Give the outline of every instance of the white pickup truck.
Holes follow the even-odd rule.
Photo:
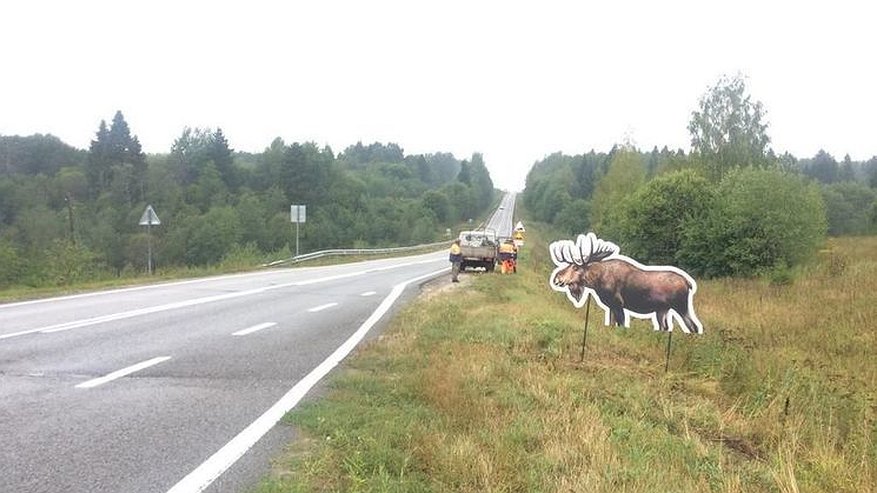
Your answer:
[[[482,267],[488,272],[492,272],[496,264],[498,243],[498,238],[495,230],[491,229],[477,229],[479,230],[462,231],[459,235],[462,256],[461,271],[469,267],[475,268]]]

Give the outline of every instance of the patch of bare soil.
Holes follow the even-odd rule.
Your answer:
[[[459,274],[458,278],[459,282],[455,283],[451,282],[450,273],[444,274],[422,285],[419,296],[428,300],[447,292],[462,288],[471,284],[473,277],[473,273],[468,273],[464,272]]]

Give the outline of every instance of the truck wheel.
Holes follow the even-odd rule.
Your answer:
[[[485,268],[487,272],[493,272],[495,268],[495,264],[494,262],[490,262],[485,264]]]

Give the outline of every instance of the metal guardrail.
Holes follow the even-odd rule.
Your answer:
[[[450,240],[433,243],[402,247],[383,248],[371,249],[331,249],[303,254],[287,259],[274,261],[261,266],[264,267],[271,267],[288,264],[293,264],[305,261],[329,256],[342,255],[377,255],[391,253],[399,253],[416,250],[449,245]]]

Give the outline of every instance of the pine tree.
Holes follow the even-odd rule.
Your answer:
[[[217,128],[217,130],[212,134],[207,155],[213,162],[219,172],[221,178],[228,188],[232,190],[236,189],[238,184],[233,163],[233,151],[229,148],[227,139],[224,136],[221,128]]]
[[[91,141],[87,167],[87,175],[91,192],[95,196],[108,190],[113,180],[117,178],[125,181],[121,186],[125,191],[125,197],[118,197],[130,203],[143,200],[145,196],[146,164],[145,156],[137,137],[131,135],[129,127],[121,111],[117,111],[108,129],[105,120],[101,120],[95,140]]]
[[[106,188],[110,178],[109,137],[109,131],[105,121],[101,120],[98,130],[96,134],[96,139],[91,141],[89,149],[89,154],[87,162],[86,174],[92,195],[97,196],[102,190]]]

